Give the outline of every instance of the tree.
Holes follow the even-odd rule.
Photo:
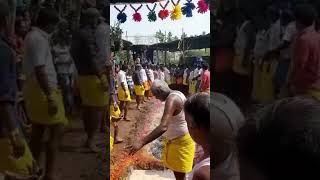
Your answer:
[[[166,36],[163,32],[162,33],[160,29],[157,33],[156,31],[155,38],[157,38],[158,39],[160,43],[162,43],[166,42]]]
[[[174,36],[173,40],[176,41],[174,40],[178,40],[180,39],[176,36]]]
[[[204,31],[203,30],[202,35],[206,35],[206,32]]]
[[[169,32],[167,36],[167,42],[171,42],[173,40],[173,36],[171,32]]]
[[[182,35],[181,34],[181,39],[183,39],[187,37],[187,35],[184,31]]]

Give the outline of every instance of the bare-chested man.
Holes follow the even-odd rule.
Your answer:
[[[166,142],[164,150],[164,154],[162,158],[165,166],[173,171],[177,180],[184,180],[186,173],[192,172],[192,168],[195,150],[195,144],[190,135],[188,129],[183,109],[186,98],[181,92],[172,90],[168,87],[168,84],[163,81],[159,80],[155,80],[152,86],[151,90],[154,96],[158,99],[165,102],[165,109],[161,121],[160,125],[155,129],[148,135],[141,140],[143,141],[138,141],[130,147],[130,154],[133,154],[140,150],[142,147],[156,139],[165,133],[166,138]]]

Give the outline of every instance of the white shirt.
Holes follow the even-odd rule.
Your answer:
[[[124,83],[125,88],[128,89],[128,86],[126,77],[126,73],[124,71],[120,70],[118,74],[118,87],[121,87],[122,89],[122,85],[120,84]]]
[[[194,71],[191,71],[189,75],[189,82],[190,84],[193,79],[194,77]]]
[[[148,80],[147,75],[145,69],[141,69],[140,72],[140,74],[142,78],[143,82],[147,82]]]
[[[154,73],[152,69],[149,69],[150,78],[151,82],[153,82],[155,78],[154,77]]]
[[[281,26],[280,19],[278,20],[273,24],[271,24],[269,31],[270,35],[269,33],[269,49],[267,50],[273,50],[277,48],[278,48],[281,43]]]
[[[188,133],[189,132],[188,130],[187,123],[185,119],[185,117],[184,110],[180,110],[182,111],[177,115],[172,117],[174,118],[169,121],[167,132],[166,130],[165,136],[166,136],[168,140],[171,140],[182,136]],[[170,93],[168,97],[167,98],[173,95],[180,97],[183,103],[186,101],[186,98],[183,93],[182,93],[178,91],[173,91],[175,92]]]
[[[198,73],[198,75],[201,75],[198,77],[198,81],[201,81],[201,78],[203,73],[203,69],[201,68]]]
[[[243,55],[247,44],[246,32],[244,31],[246,26],[250,23],[250,21],[247,21],[243,22],[241,26],[237,29],[237,35],[234,45],[236,55]]]
[[[74,66],[73,61],[70,54],[70,48],[67,46],[62,46],[58,44],[54,46],[53,49],[55,55],[54,59],[54,63],[56,67],[56,70],[58,74],[72,74],[74,71]]]
[[[183,84],[187,85],[187,80],[188,72],[187,74],[188,70],[188,69],[187,67],[184,71],[183,78]]]
[[[255,59],[258,59],[264,56],[268,50],[268,31],[264,30],[260,30],[256,35],[256,39],[254,48],[253,53]]]
[[[207,158],[201,161],[194,166],[192,172],[188,174],[186,180],[192,180],[195,173],[201,169],[201,168],[206,166],[210,166],[210,158],[211,157]]]
[[[53,59],[49,42],[49,35],[45,32],[38,28],[34,27],[33,27],[31,31],[27,35],[25,39],[25,54],[24,67],[24,71],[26,74],[27,78],[30,77],[36,78],[35,69],[35,68],[40,66],[44,66],[50,88],[56,88],[57,86],[57,75],[54,64],[53,63]]]
[[[164,72],[165,78],[166,81],[170,81],[171,80],[170,75],[170,71],[166,68],[164,68]]]
[[[160,80],[165,81],[165,75],[163,71],[160,71]]]
[[[283,33],[282,41],[293,42],[295,36],[297,32],[296,27],[296,23],[294,22],[289,23],[285,28],[284,33],[284,35]],[[290,51],[291,48],[289,47],[287,48],[282,51],[281,50],[281,55],[282,59],[289,59],[290,57],[291,52]]]
[[[107,64],[110,65],[111,65],[110,58],[110,50],[109,46],[110,42],[110,28],[108,24],[103,22],[98,25],[96,32],[96,41],[98,50],[97,57],[98,58],[105,62],[107,61]]]

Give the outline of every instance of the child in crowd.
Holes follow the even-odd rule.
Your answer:
[[[203,153],[199,154],[201,156],[195,164],[191,173],[187,175],[187,180],[210,180],[210,157],[211,147],[210,126],[210,122],[212,118],[210,120],[210,95],[206,93],[198,93],[190,97],[189,97],[184,106],[185,116],[188,126],[189,132],[192,138],[196,143],[202,147]]]
[[[115,144],[123,142],[124,141],[120,138],[119,137],[119,128],[117,122],[119,122],[123,117],[121,116],[121,112],[117,102],[117,98],[116,95],[112,95],[112,101],[110,105],[110,124],[113,126],[114,130],[113,137],[110,137],[115,141],[111,144],[115,143]]]

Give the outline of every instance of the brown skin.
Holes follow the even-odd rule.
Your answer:
[[[42,139],[44,135],[44,132],[48,127],[50,134],[49,140],[46,149],[47,153],[46,160],[46,167],[45,178],[49,180],[54,179],[55,174],[54,170],[56,166],[56,158],[60,141],[63,135],[63,125],[59,124],[57,125],[47,126],[36,124],[32,124],[33,131],[32,129],[31,145],[31,149],[36,160],[39,162],[40,155],[42,144]],[[48,113],[53,116],[57,113],[58,107],[55,101],[51,97],[52,88],[49,86],[47,77],[44,66],[36,67],[36,76],[40,86],[43,91],[46,95],[48,100]]]
[[[124,101],[120,101],[120,107],[121,111],[123,114],[124,120],[127,121],[131,121],[127,119],[128,106],[128,102]],[[126,88],[124,83],[121,83],[121,86],[124,91],[127,92],[127,88]],[[125,93],[125,97],[128,98],[129,94]]]
[[[210,130],[208,133],[208,130],[204,128],[199,127],[193,122],[193,118],[190,114],[186,113],[185,112],[185,117],[188,125],[188,129],[190,134],[194,141],[202,147],[204,152],[203,156],[200,158],[200,162],[201,161],[209,157],[210,157],[211,148],[210,143],[209,136],[210,138]],[[194,175],[192,180],[210,180],[210,166],[205,166],[201,168],[194,174]]]
[[[153,92],[154,96],[158,99],[162,101],[165,101],[165,107],[163,115],[161,119],[160,125],[154,129],[151,133],[144,137],[141,141],[137,141],[132,145],[128,147],[130,156],[131,155],[133,155],[142,148],[146,145],[158,138],[162,135],[167,131],[169,122],[173,117],[177,115],[183,110],[183,106],[184,104],[179,97],[175,96],[172,96],[168,97],[171,92],[173,92],[170,88],[167,92],[163,92],[157,91],[159,92]],[[174,174],[177,180],[184,180],[185,176],[185,173],[175,172],[174,173]]]
[[[23,138],[21,137],[17,131],[14,121],[15,115],[15,111],[12,103],[0,103],[0,117],[6,122],[4,123],[8,125],[8,129],[10,133],[9,137],[11,144],[13,148],[13,152],[12,156],[15,158],[19,158],[22,157],[25,151],[25,146],[23,142]]]

